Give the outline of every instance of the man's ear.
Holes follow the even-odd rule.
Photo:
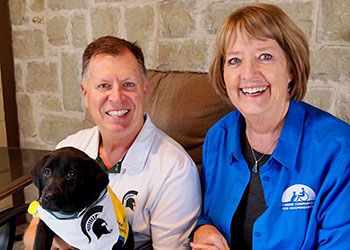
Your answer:
[[[40,197],[43,189],[42,176],[42,170],[47,160],[51,154],[51,153],[48,154],[44,155],[36,164],[33,168],[31,172],[32,182],[33,180],[34,185],[38,188],[39,194]]]
[[[80,81],[80,88],[84,102],[86,108],[88,107],[87,96],[87,87],[86,83],[83,83],[83,81]]]

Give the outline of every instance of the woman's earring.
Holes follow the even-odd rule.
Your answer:
[[[292,86],[291,80],[288,84],[288,86],[287,91],[290,92],[291,92]]]

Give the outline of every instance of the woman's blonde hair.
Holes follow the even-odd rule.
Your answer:
[[[304,34],[288,16],[278,7],[271,4],[256,3],[238,9],[229,15],[223,24],[217,36],[217,51],[210,69],[209,73],[215,89],[218,94],[226,100],[228,95],[223,75],[226,51],[235,31],[245,32],[249,35],[254,38],[263,40],[268,38],[276,41],[284,52],[292,78],[290,85],[290,94],[292,99],[298,100],[302,100],[306,93],[307,85],[310,69],[308,44]]]

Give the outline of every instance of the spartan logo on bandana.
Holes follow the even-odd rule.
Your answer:
[[[129,207],[133,212],[136,206],[135,196],[139,195],[138,194],[138,192],[134,190],[131,190],[129,191],[123,196],[122,203],[125,207],[125,208]]]
[[[105,220],[99,218],[99,214],[103,211],[103,206],[95,206],[88,210],[85,214],[82,220],[81,225],[81,229],[84,234],[88,239],[90,244],[91,240],[91,236],[92,232],[99,240],[102,235],[111,233],[113,230],[108,228],[108,226]]]
[[[313,207],[315,200],[316,195],[314,191],[309,187],[305,185],[301,184],[296,184],[287,188],[284,192],[281,199],[282,203],[282,210],[298,210],[309,209]]]

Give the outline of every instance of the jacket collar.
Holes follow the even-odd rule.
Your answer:
[[[271,156],[273,158],[284,166],[294,171],[295,167],[298,152],[301,142],[304,124],[305,114],[305,110],[301,104],[293,100],[291,100],[289,108],[287,113],[285,122],[279,139],[276,148]],[[226,125],[229,140],[228,146],[231,153],[230,164],[235,160],[242,161],[246,161],[242,153],[241,142],[241,129],[244,117],[238,112],[233,112],[226,120]]]

